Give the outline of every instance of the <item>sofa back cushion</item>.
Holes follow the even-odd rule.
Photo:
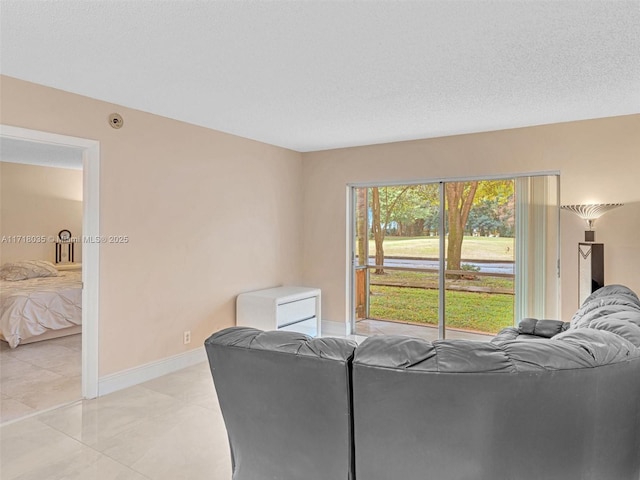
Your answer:
[[[629,310],[613,313],[592,319],[586,326],[589,328],[611,332],[616,334],[624,338],[640,349],[640,311]]]
[[[571,319],[571,328],[580,328],[588,325],[592,320],[597,319],[606,315],[622,312],[634,311],[640,313],[640,301],[635,293],[627,287],[620,285],[608,285],[593,292],[583,303]]]
[[[266,332],[246,327],[233,327],[216,333],[204,341],[220,406],[228,433],[232,458],[233,480],[279,479],[284,480],[346,480],[352,478],[353,454],[351,420],[350,364],[356,344],[345,339],[327,338],[312,339],[302,334],[291,332]]]
[[[610,332],[593,329],[571,329],[545,340],[514,340],[495,343],[464,340],[439,340],[431,342],[418,338],[403,336],[384,335],[369,337],[358,347],[354,360],[354,365],[363,365],[397,369],[421,371],[437,373],[500,373],[504,374],[548,370],[564,370],[596,367],[621,362],[640,357],[640,351],[632,343],[620,336]]]
[[[635,292],[628,287],[618,284],[611,284],[602,287],[598,289],[588,296],[582,304],[585,305],[596,299],[603,297],[610,296],[626,296],[640,305],[640,300]]]

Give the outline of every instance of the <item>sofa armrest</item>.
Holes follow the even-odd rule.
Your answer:
[[[491,343],[498,343],[517,339],[520,334],[516,327],[508,327],[501,330],[491,341]]]

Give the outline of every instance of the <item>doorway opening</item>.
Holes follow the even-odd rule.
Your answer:
[[[52,154],[45,165],[55,167],[70,167],[54,153],[75,152],[78,164],[75,166],[82,169],[82,232],[71,232],[82,239],[81,251],[82,305],[81,372],[81,398],[94,398],[98,396],[98,299],[100,242],[85,242],[84,239],[99,239],[99,172],[100,150],[98,141],[4,125],[0,125],[0,142],[4,145],[21,145],[25,152],[48,151]],[[30,162],[25,159],[21,163],[39,164],[36,161]],[[68,159],[69,155],[61,155]]]

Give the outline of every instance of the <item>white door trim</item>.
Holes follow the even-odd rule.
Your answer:
[[[94,240],[100,238],[99,195],[100,145],[99,141],[5,125],[0,125],[0,137],[79,148],[83,148],[83,239]],[[98,397],[98,352],[99,348],[98,330],[99,308],[99,261],[100,243],[96,241],[83,241],[82,274],[83,285],[82,302],[82,396],[87,399]]]

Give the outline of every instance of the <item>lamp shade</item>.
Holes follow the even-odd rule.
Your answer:
[[[613,203],[609,204],[588,204],[566,205],[562,205],[560,208],[571,211],[576,214],[581,218],[587,221],[587,222],[595,220],[607,212],[613,209],[625,205],[621,203]]]
[[[571,211],[587,222],[589,230],[585,232],[585,241],[590,242],[595,242],[595,232],[593,232],[593,225],[595,220],[609,211],[613,209],[625,205],[621,203],[613,203],[609,204],[588,204],[562,205],[560,208]]]

